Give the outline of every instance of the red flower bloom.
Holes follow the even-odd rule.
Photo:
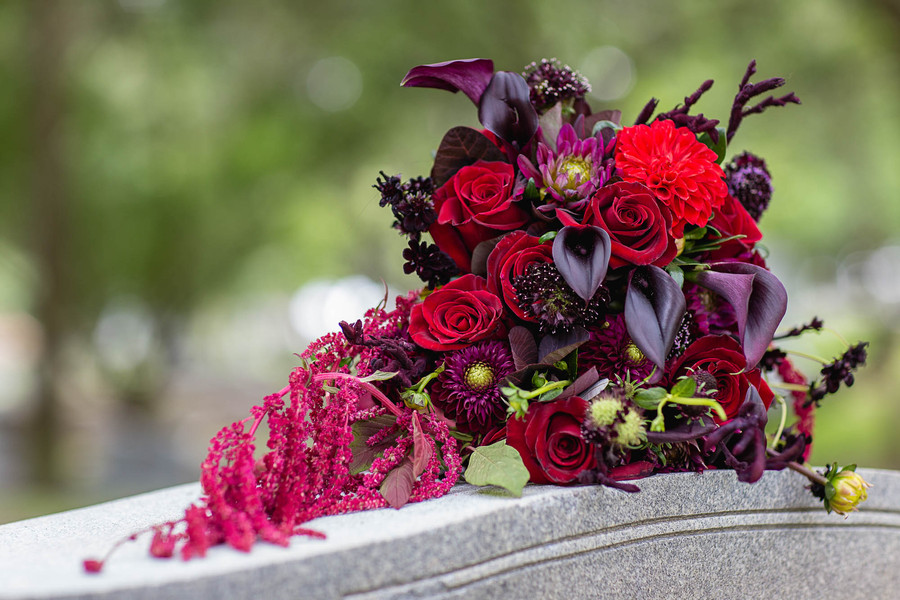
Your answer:
[[[487,264],[487,271],[488,289],[502,298],[513,314],[522,320],[535,321],[535,319],[526,315],[512,282],[518,277],[525,274],[530,266],[535,263],[552,263],[552,244],[539,244],[539,238],[527,234],[523,231],[515,231],[503,237],[488,257]]]
[[[749,385],[755,386],[767,410],[774,398],[774,394],[761,376],[759,368],[746,371],[747,362],[740,344],[731,337],[710,335],[696,340],[686,350],[667,370],[672,384],[681,376],[689,376],[705,372],[715,377],[717,390],[715,397],[724,410],[729,420],[735,417],[743,404]],[[722,422],[716,417],[716,422]]]
[[[413,306],[410,315],[409,332],[413,341],[420,346],[429,350],[444,351],[463,349],[478,341],[501,338],[506,335],[507,328],[503,320],[503,303],[497,296],[487,290],[485,279],[469,274],[447,284],[431,294],[420,304]]]
[[[663,203],[671,209],[675,217],[672,229],[673,235],[677,238],[682,236],[686,224],[705,226],[714,210],[724,203],[727,191],[723,170],[715,162],[717,158],[716,153],[697,140],[695,135],[686,128],[676,128],[671,120],[658,120],[649,125],[628,126],[618,133],[615,161],[620,174],[625,181],[636,181],[649,187]]]
[[[611,247],[610,268],[618,268],[628,265],[642,265],[651,264],[665,268],[677,255],[675,241],[669,233],[672,225],[672,214],[666,206],[661,205],[649,189],[640,184],[632,182],[619,182],[600,188],[590,201],[583,222],[603,228],[610,235]]]
[[[511,197],[515,181],[514,169],[509,163],[480,161],[461,169],[445,184],[435,191],[433,198],[438,220],[430,226],[429,231],[437,246],[454,260],[461,271],[471,272],[471,253],[479,243],[520,227],[529,220],[528,213],[514,203]]]
[[[582,437],[580,428],[588,407],[588,402],[574,395],[564,400],[531,403],[523,421],[512,416],[507,422],[507,443],[519,452],[528,471],[532,482],[540,484],[566,484],[575,482],[581,472],[596,467],[593,449]]]

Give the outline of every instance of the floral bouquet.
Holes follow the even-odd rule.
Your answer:
[[[785,83],[778,77],[751,84],[753,61],[741,80],[725,126],[693,110],[713,82],[708,80],[674,109],[656,114],[657,100],[650,100],[631,125],[622,126],[620,111],[593,112],[585,99],[590,84],[576,72],[552,59],[530,64],[522,74],[495,70],[491,60],[474,59],[419,66],[407,73],[402,85],[460,91],[476,105],[483,130],[455,126],[441,139],[430,175],[406,180],[382,173],[375,186],[398,231],[409,238],[403,270],[420,276],[426,287],[370,310],[363,319],[319,339],[302,353],[286,387],[252,409],[250,418],[220,430],[201,469],[203,496],[180,520],[153,526],[152,555],[193,557],[222,542],[246,551],[259,539],[283,545],[295,534],[321,535],[301,525],[316,517],[419,501],[444,495],[462,476],[471,484],[499,486],[519,496],[525,484],[598,484],[626,492],[640,491],[631,481],[657,473],[733,469],[740,481],[755,483],[766,469],[791,468],[806,475],[827,509],[845,515],[865,499],[867,484],[849,467],[817,473],[804,466],[811,444],[814,412],[824,396],[853,383],[853,371],[865,361],[865,342],[850,347],[808,382],[776,342],[824,327],[818,319],[777,336],[788,299],[783,285],[767,268],[757,224],[771,199],[772,185],[764,160],[745,151],[721,166],[744,119],[772,107],[800,103],[794,94],[760,97]],[[267,452],[256,454],[255,434],[264,421],[268,428]],[[88,560],[85,568],[97,572],[104,561]]]

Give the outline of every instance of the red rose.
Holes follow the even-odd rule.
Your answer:
[[[579,397],[574,396],[564,400],[531,403],[524,420],[511,417],[507,423],[508,436],[507,443],[519,452],[530,474],[530,481],[540,484],[563,484],[575,482],[581,472],[596,467],[593,449],[581,436],[581,425],[589,404]]]
[[[670,210],[659,202],[650,190],[642,184],[631,182],[619,182],[600,188],[592,197],[585,213],[584,223],[601,227],[610,235],[611,245],[610,268],[617,268],[628,265],[654,265],[665,268],[675,257],[678,251],[674,239],[669,232],[672,226],[672,216]]]
[[[728,194],[723,205],[717,209],[709,224],[722,233],[722,237],[728,237],[738,235],[745,236],[741,239],[728,242],[724,245],[733,244],[739,246],[735,253],[752,248],[754,244],[762,239],[762,234],[758,228],[756,222],[739,201]]]
[[[670,374],[670,383],[674,383],[679,377],[701,371],[707,371],[716,378],[717,392],[715,398],[724,409],[728,420],[735,417],[744,401],[749,385],[756,387],[767,410],[775,396],[762,378],[759,369],[746,371],[746,360],[740,344],[731,337],[710,335],[701,338],[692,343],[668,370]],[[717,418],[716,422],[723,422]]]
[[[488,289],[501,297],[512,312],[521,319],[531,321],[536,320],[526,316],[519,304],[519,300],[512,283],[515,278],[525,273],[530,265],[539,262],[552,263],[552,243],[539,244],[539,238],[527,234],[523,231],[514,231],[502,238],[488,257],[487,264]]]
[[[423,303],[411,307],[409,332],[413,341],[420,346],[429,350],[444,351],[462,349],[478,341],[503,338],[507,331],[503,318],[503,303],[496,295],[486,290],[485,279],[468,274],[443,286],[428,296]]]
[[[515,180],[514,168],[509,163],[479,161],[472,165],[464,167],[434,193],[433,199],[438,220],[429,228],[429,232],[439,248],[450,256],[462,271],[471,272],[471,252],[480,242],[496,237],[503,232],[519,228],[528,221],[529,214],[513,202],[512,196]]]

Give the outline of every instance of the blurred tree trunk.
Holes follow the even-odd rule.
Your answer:
[[[31,99],[30,108],[32,184],[31,195],[33,252],[39,276],[34,313],[43,326],[43,353],[39,368],[36,403],[31,418],[28,441],[30,446],[31,474],[35,483],[51,485],[60,483],[59,439],[61,428],[59,393],[61,387],[59,377],[62,371],[62,346],[66,330],[67,297],[66,270],[75,266],[66,264],[67,230],[67,214],[64,143],[64,60],[67,42],[64,3],[56,0],[33,0],[30,6],[30,43]]]

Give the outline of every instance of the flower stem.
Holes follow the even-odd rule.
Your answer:
[[[787,462],[787,467],[807,477],[810,481],[825,486],[828,482],[825,477],[794,461]]]
[[[773,439],[773,446],[779,441],[784,431],[787,415],[787,409],[786,404],[782,396],[776,395],[775,397],[781,409],[781,416],[779,426]]]
[[[529,400],[539,396],[549,391],[559,388],[567,386],[572,383],[570,380],[563,380],[559,381],[547,383],[543,386],[522,396]]]
[[[808,359],[819,363],[823,365],[828,364],[830,361],[814,355],[794,350],[788,350],[787,353],[796,356]]]

